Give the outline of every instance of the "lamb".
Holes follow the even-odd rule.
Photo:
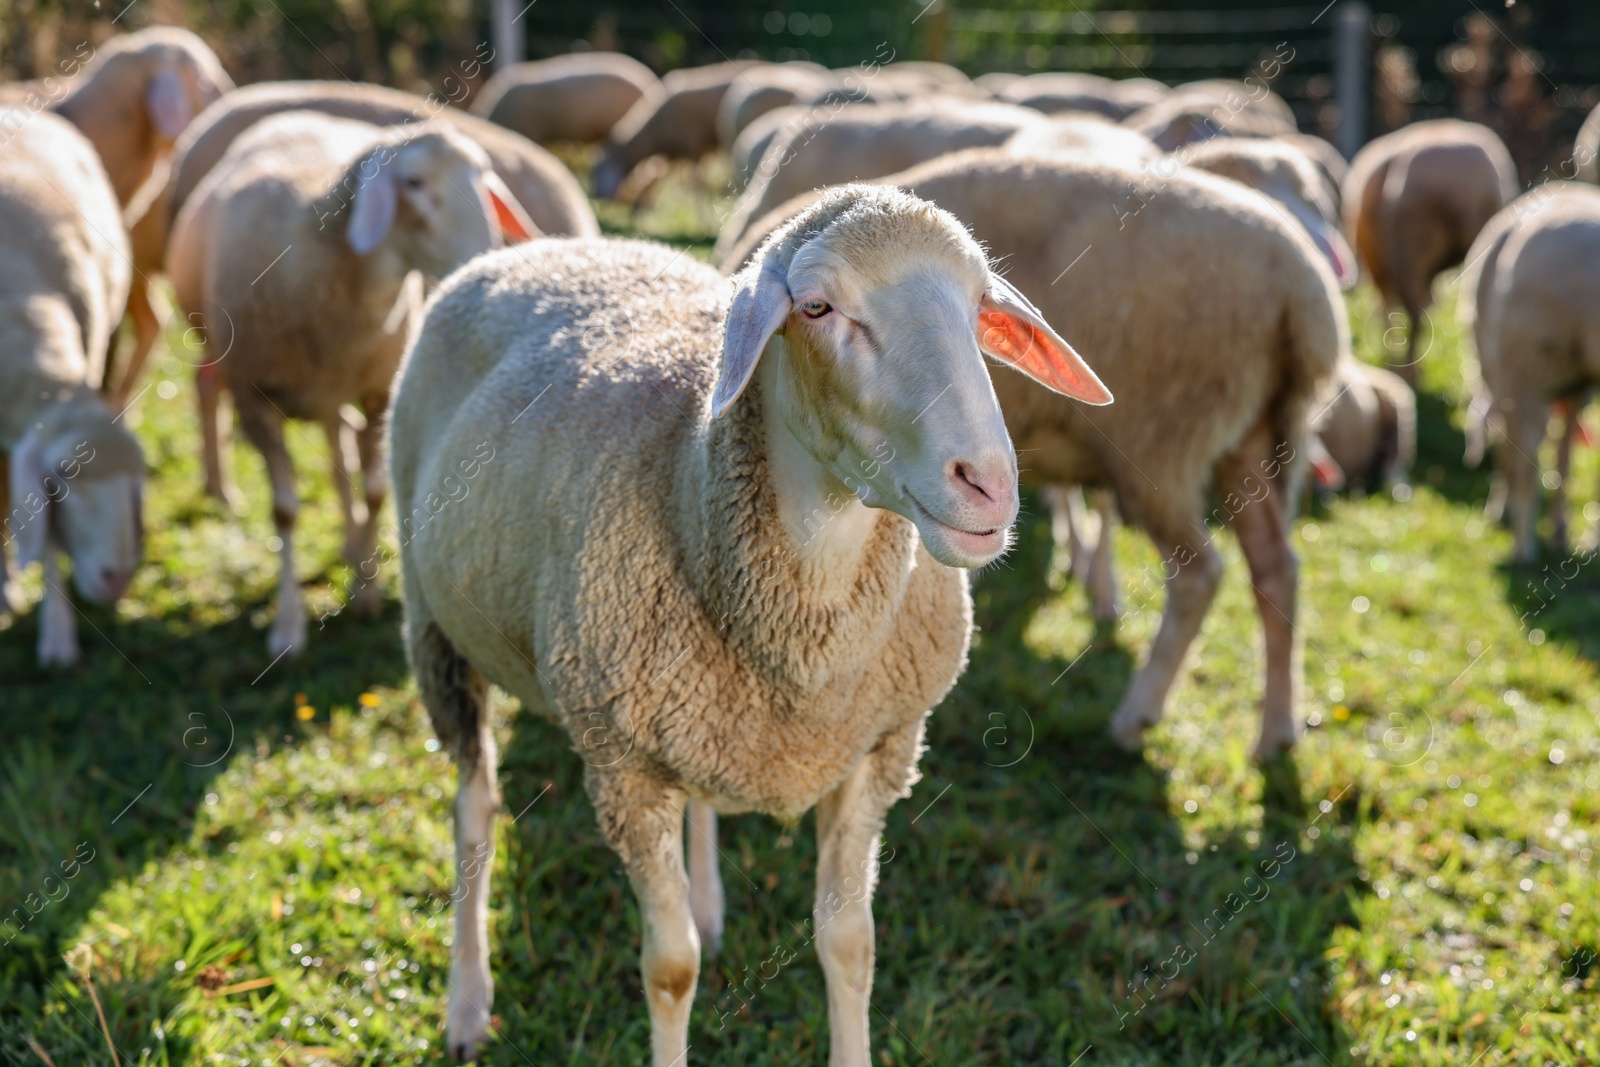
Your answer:
[[[164,326],[163,304],[150,298],[149,282],[161,269],[160,249],[146,239],[154,220],[145,222],[167,176],[162,164],[191,119],[235,85],[209,46],[195,34],[177,27],[153,27],[108,39],[81,73],[63,88],[53,110],[75,124],[91,141],[106,169],[128,226],[147,233],[134,237],[134,281],[124,310],[133,327],[133,341],[124,354],[105,352],[106,367],[101,379],[117,408],[125,406],[138,375]]]
[[[1314,405],[1310,425],[1316,439],[1311,451],[1311,469],[1319,489],[1334,491],[1347,486],[1365,491],[1381,486],[1404,483],[1416,455],[1416,403],[1413,391],[1398,374],[1352,359],[1342,359],[1335,374]]]
[[[1233,525],[1249,565],[1265,636],[1266,681],[1257,759],[1291,746],[1298,736],[1299,638],[1294,628],[1297,565],[1287,535],[1307,452],[1307,419],[1314,397],[1350,347],[1344,307],[1331,271],[1303,231],[1259,195],[1213,175],[1180,169],[1147,201],[1131,195],[1126,168],[1054,158],[1020,158],[974,149],[883,179],[952,213],[995,255],[1013,267],[1009,278],[1086,354],[1120,402],[1100,413],[1061,404],[1016,376],[997,371],[993,380],[1014,442],[1029,459],[1024,477],[1042,486],[1109,487],[1121,514],[1155,541],[1164,563],[1147,581],[1166,583],[1168,598],[1159,632],[1111,723],[1113,738],[1132,749],[1162,714],[1168,693],[1219,584],[1223,564],[1206,530],[1206,490],[1213,485],[1219,504],[1209,517]],[[774,213],[722,261],[724,269],[740,264]]]
[[[1593,263],[1600,248],[1600,189],[1581,183],[1558,182],[1542,185],[1507,206],[1485,227],[1470,252],[1468,269],[1463,273],[1461,317],[1476,343],[1486,416],[1504,445],[1495,451],[1498,484],[1490,505],[1491,515],[1505,509],[1513,533],[1515,562],[1531,562],[1536,558],[1540,450],[1547,435],[1551,405],[1560,401],[1570,405],[1564,436],[1568,448],[1576,417],[1600,378],[1595,369],[1600,363],[1600,295],[1594,281]],[[1565,492],[1553,502],[1553,548],[1566,551]]]
[[[1386,315],[1398,304],[1403,308],[1409,323],[1404,362],[1397,368],[1410,385],[1416,386],[1417,345],[1424,312],[1431,306],[1433,278],[1445,269],[1460,263],[1486,223],[1516,195],[1516,173],[1510,154],[1499,138],[1485,126],[1452,119],[1416,123],[1370,142],[1354,158],[1345,182],[1343,204],[1345,229],[1359,259],[1378,289]]]
[[[815,936],[827,987],[833,1064],[866,1067],[873,960],[871,903],[884,813],[914,783],[925,717],[961,672],[972,622],[964,572],[1000,555],[1017,512],[1016,463],[978,348],[1092,404],[1111,400],[1092,372],[987,262],[980,248],[951,216],[888,188],[833,189],[770,239],[732,285],[668,248],[626,241],[539,242],[522,255],[487,256],[448,280],[432,302],[399,381],[390,436],[398,511],[416,520],[401,546],[408,651],[437,733],[458,761],[458,881],[447,1048],[471,1056],[487,1034],[492,997],[487,938],[488,880],[498,793],[487,697],[491,681],[565,724],[586,760],[586,784],[602,833],[628,870],[644,928],[641,967],[656,1067],[685,1063],[689,1008],[709,930],[684,865],[684,804],[694,809],[695,854],[704,859],[715,812],[761,811],[792,820],[816,804],[820,847]],[[471,469],[471,494],[441,504]]]
[[[559,142],[597,143],[606,139],[612,129],[639,99],[660,89],[660,81],[648,67],[627,55],[611,52],[568,54],[540,61],[514,64],[495,73],[473,100],[470,113],[514,131],[539,144]]]
[[[996,100],[1028,107],[1053,115],[1072,112],[1096,114],[1119,123],[1134,113],[1163,99],[1167,94],[1165,87],[1145,79],[1116,80],[1092,74],[1051,72],[1027,76],[1006,82],[995,95]]]
[[[812,113],[803,123],[782,132],[772,141],[719,237],[714,256],[720,259],[751,224],[795,195],[813,189],[891,174],[926,160],[965,148],[1003,144],[1021,129],[1049,121],[1037,113],[1014,105],[941,101],[921,101],[903,104],[849,106],[833,114]]]
[[[135,228],[135,242],[159,242],[165,259],[166,231],[196,188],[240,135],[265,118],[290,110],[310,110],[382,126],[414,124],[433,114],[486,150],[496,172],[541,232],[552,235],[598,235],[598,223],[577,180],[554,156],[516,133],[434,101],[379,86],[314,81],[258,84],[236,91],[206,111],[183,136],[174,154],[173,174],[158,208],[163,220],[160,237],[148,232],[143,224]],[[224,382],[218,366],[210,362],[200,364],[197,385],[202,427],[202,462],[206,493],[226,503],[233,499],[222,459],[227,425],[221,405]],[[226,329],[226,324],[198,320],[204,329]]]
[[[43,564],[44,584],[37,649],[40,665],[68,665],[80,658],[73,605],[61,582],[58,556],[64,552],[72,560],[73,582],[81,596],[98,603],[112,604],[127,590],[141,557],[144,464],[141,446],[99,395],[98,364],[128,294],[132,260],[114,189],[92,144],[63,118],[25,108],[0,110],[0,132],[5,142],[5,165],[0,167],[0,449],[8,456],[9,478],[0,489],[0,515],[24,569],[37,559]],[[13,607],[12,577],[4,546],[0,544],[0,608]]]
[[[717,117],[723,98],[736,79],[754,66],[755,62],[726,62],[714,65],[671,71],[662,80],[661,90],[642,97],[613,129],[593,176],[596,197],[614,200],[630,172],[645,160],[658,155],[695,162],[718,147]]]
[[[281,569],[277,614],[267,638],[271,655],[298,654],[306,645],[306,615],[295,570],[292,539],[298,507],[293,470],[283,437],[287,418],[317,420],[327,435],[346,528],[345,558],[363,572],[352,604],[360,611],[377,607],[381,588],[365,571],[375,547],[377,516],[388,486],[379,452],[393,379],[412,320],[420,311],[420,286],[407,281],[413,271],[439,278],[505,238],[526,239],[538,230],[492,167],[487,152],[443,122],[387,129],[312,112],[291,112],[263,120],[240,137],[187,202],[173,230],[172,275],[180,307],[228,328],[226,357],[213,362],[233,392],[244,433],[263,454],[271,481]],[[353,505],[352,445],[357,445],[365,492],[365,515]],[[340,413],[343,404],[359,403],[365,424],[352,427]]]

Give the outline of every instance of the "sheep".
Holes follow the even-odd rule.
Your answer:
[[[734,283],[662,246],[612,240],[541,242],[522,255],[493,254],[451,277],[434,298],[400,377],[390,435],[398,512],[417,519],[401,543],[406,642],[424,704],[458,765],[458,882],[447,1048],[470,1056],[486,1036],[492,999],[486,926],[496,758],[486,696],[491,681],[563,722],[579,746],[600,830],[628,871],[645,929],[641,965],[656,1067],[682,1062],[701,948],[717,931],[701,929],[683,859],[684,801],[692,798],[697,836],[710,829],[712,812],[760,811],[790,819],[817,805],[820,855],[815,935],[828,990],[832,1063],[866,1067],[873,953],[870,902],[884,812],[915,780],[924,719],[961,672],[972,624],[964,573],[1003,552],[1017,510],[1016,463],[978,348],[1092,404],[1111,400],[1092,372],[987,262],[981,250],[951,216],[891,189],[853,186],[831,191],[772,237]],[[476,480],[457,504],[440,503],[471,471]]]
[[[1344,308],[1332,272],[1304,232],[1261,196],[1222,178],[1186,168],[1163,180],[1158,195],[1143,199],[1126,167],[1056,158],[1017,158],[993,149],[959,153],[881,180],[951,211],[997,257],[1013,267],[1009,278],[1086,354],[1120,402],[1100,413],[1060,404],[1016,376],[997,371],[993,380],[1014,442],[1029,459],[1024,477],[1041,486],[1109,487],[1121,514],[1155,541],[1164,563],[1148,580],[1166,583],[1168,595],[1160,630],[1110,724],[1114,739],[1132,750],[1162,714],[1167,696],[1221,579],[1222,562],[1206,531],[1205,492],[1212,482],[1220,503],[1210,517],[1233,524],[1247,560],[1266,639],[1266,681],[1256,759],[1291,746],[1298,736],[1299,638],[1294,628],[1297,565],[1286,535],[1307,452],[1306,420],[1315,396],[1350,347]],[[766,217],[720,262],[725,270],[741,264],[762,232],[795,210],[801,199]]]
[[[108,39],[76,78],[62,88],[53,110],[75,124],[91,141],[105,166],[129,227],[149,233],[155,220],[146,221],[167,177],[162,163],[191,119],[235,85],[209,46],[192,32],[176,27],[153,27]],[[125,406],[133,384],[164,326],[163,304],[150,298],[150,279],[161,271],[160,249],[136,235],[134,243],[134,277],[124,313],[134,328],[132,341],[124,354],[108,351],[102,383],[118,408]],[[115,350],[115,330],[109,343]]]
[[[436,102],[379,86],[314,81],[258,84],[237,90],[209,109],[185,132],[174,154],[173,173],[159,207],[164,232],[181,211],[193,191],[242,133],[267,117],[290,110],[309,110],[383,126],[411,124],[435,115],[487,151],[495,170],[540,231],[552,235],[592,236],[600,232],[597,221],[576,179],[555,157],[518,134]],[[221,404],[224,382],[217,363],[201,363],[196,381],[201,414],[203,475],[206,493],[229,504],[234,498],[222,463],[226,424]],[[165,258],[166,233],[144,235],[152,242],[160,241]],[[202,328],[225,328],[225,324],[200,320]],[[145,228],[142,224],[134,230],[137,245]]]
[[[660,90],[660,81],[648,67],[627,55],[611,52],[568,54],[540,61],[513,64],[495,73],[471,103],[470,113],[514,131],[539,144],[559,142],[596,143],[604,140],[614,126],[640,98]]]
[[[1121,161],[1130,166],[1137,166],[1155,161],[1163,155],[1153,142],[1139,133],[1114,124],[1100,117],[1084,114],[1067,114],[1020,129],[1004,144],[1004,151],[1014,155],[1059,155],[1079,159],[1094,158],[1112,162]]]
[[[718,147],[717,115],[723,98],[733,83],[756,62],[730,62],[672,71],[663,77],[661,90],[643,96],[612,130],[592,177],[596,196],[606,200],[615,199],[623,182],[634,168],[649,158],[658,155],[695,162]]]
[[[412,271],[439,278],[505,237],[526,240],[538,231],[480,147],[443,122],[388,129],[307,111],[272,116],[240,136],[184,206],[172,233],[172,279],[183,311],[203,314],[215,335],[226,322],[228,350],[214,364],[230,386],[244,433],[264,455],[271,484],[281,570],[277,614],[268,634],[268,651],[276,656],[304,651],[307,619],[295,571],[292,539],[298,507],[294,474],[284,440],[284,422],[291,418],[319,421],[327,435],[346,528],[345,559],[362,571],[374,555],[377,517],[388,483],[379,452],[393,379],[410,325],[421,306]],[[361,572],[363,583],[352,600],[358,611],[376,608],[381,587]],[[358,445],[366,514],[353,506],[352,445]],[[359,403],[365,424],[354,428],[340,412],[346,403]]]
[[[1475,123],[1446,119],[1414,124],[1370,142],[1353,159],[1344,185],[1343,202],[1345,232],[1379,292],[1386,316],[1398,303],[1407,315],[1408,327],[1404,360],[1397,368],[1410,385],[1416,386],[1417,343],[1424,312],[1431,306],[1433,278],[1445,269],[1460,263],[1486,223],[1516,195],[1516,173],[1509,151],[1491,129]]]
[[[1335,218],[1342,218],[1342,187],[1349,168],[1348,163],[1333,144],[1320,136],[1298,133],[1278,134],[1275,139],[1299,149],[1316,165],[1330,200],[1336,210]]]
[[[1331,492],[1347,486],[1363,491],[1377,487],[1404,483],[1416,455],[1416,403],[1413,391],[1399,375],[1351,358],[1341,360],[1335,374],[1313,406],[1310,425],[1315,438],[1311,453],[1311,469],[1318,487]]]
[[[1593,264],[1600,247],[1600,189],[1584,183],[1556,182],[1544,184],[1508,205],[1485,226],[1471,250],[1462,279],[1461,320],[1475,340],[1481,380],[1479,408],[1503,445],[1495,453],[1498,483],[1490,502],[1491,515],[1505,509],[1514,538],[1513,560],[1525,563],[1536,559],[1540,450],[1547,435],[1551,404],[1566,403],[1563,451],[1569,450],[1578,415],[1600,378],[1595,370],[1600,344],[1600,295],[1594,282]],[[1560,470],[1562,494],[1552,503],[1553,549],[1566,552],[1565,471]]]
[[[0,110],[5,162],[0,168],[0,448],[8,458],[9,476],[0,492],[0,515],[24,568],[39,559],[44,575],[37,654],[40,665],[73,664],[80,656],[72,603],[61,583],[58,556],[64,552],[72,560],[73,582],[82,596],[97,603],[113,604],[126,590],[141,559],[143,455],[138,441],[118,420],[99,393],[99,362],[129,291],[131,255],[114,190],[92,144],[63,118],[25,108]],[[10,565],[0,544],[0,608],[14,607]]]
[[[803,122],[778,134],[772,141],[719,237],[713,257],[720,259],[750,225],[794,195],[813,189],[891,174],[940,155],[965,148],[1003,144],[1019,130],[1048,122],[1039,114],[1014,105],[944,101],[923,101],[899,104],[849,106],[836,112],[812,112]]]
[[[1169,151],[1217,137],[1274,137],[1297,132],[1292,119],[1285,119],[1274,107],[1243,104],[1236,107],[1229,103],[1207,95],[1175,92],[1171,96],[1136,112],[1123,121],[1124,125],[1147,136],[1164,150]],[[1282,100],[1269,92],[1267,98],[1277,103]],[[1237,96],[1227,98],[1237,103]]]
[[[1166,96],[1166,88],[1145,79],[1133,79],[1123,82],[1097,75],[1078,73],[1044,73],[1024,77],[1008,82],[995,95],[996,100],[1028,107],[1052,115],[1068,112],[1092,113],[1119,122],[1145,107],[1150,106]]]
[[[810,99],[839,85],[839,79],[824,67],[808,62],[791,62],[759,66],[747,71],[732,83],[721,100],[716,118],[717,139],[721,148],[731,149],[745,129],[762,116],[776,109],[792,105],[802,99]]]

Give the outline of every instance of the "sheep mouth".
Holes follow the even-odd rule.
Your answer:
[[[905,494],[917,517],[919,526],[925,524],[962,552],[976,557],[995,555],[1005,547],[1008,527],[1002,526],[981,530],[969,530],[953,525],[938,518],[912,494],[908,490]]]

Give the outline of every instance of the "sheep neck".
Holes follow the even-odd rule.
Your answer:
[[[748,388],[723,418],[713,421],[697,442],[698,456],[682,470],[694,482],[681,487],[679,499],[688,502],[681,542],[695,590],[729,646],[762,673],[806,690],[817,690],[871,658],[887,639],[914,565],[918,542],[911,524],[888,512],[867,508],[806,451],[783,422],[774,399],[780,362],[770,347]]]

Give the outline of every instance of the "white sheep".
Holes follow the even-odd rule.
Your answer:
[[[719,238],[714,255],[719,260],[757,220],[797,194],[847,182],[880,177],[959,149],[1003,144],[1019,130],[1050,121],[1036,112],[1013,105],[946,99],[878,105],[851,105],[838,109],[819,108],[803,115],[803,121],[780,130],[763,154]]]
[[[661,90],[643,96],[614,127],[592,175],[596,195],[602,199],[615,199],[633,168],[655,155],[694,162],[718,148],[718,116],[722,101],[734,82],[747,71],[762,65],[757,61],[730,62],[671,71],[662,78]]]
[[[471,113],[514,131],[539,144],[559,142],[596,143],[605,139],[612,129],[638,100],[650,93],[660,91],[660,81],[648,67],[626,55],[609,51],[572,54],[507,66],[494,74],[472,102]]]
[[[1169,91],[1159,83],[1140,78],[1120,81],[1092,74],[1049,72],[1007,80],[994,95],[998,101],[1029,107],[1047,114],[1080,113],[1094,114],[1119,122],[1136,112],[1165,98]]]
[[[1016,463],[979,349],[1095,404],[1111,399],[1089,370],[989,263],[951,216],[888,188],[833,189],[767,243],[733,285],[666,247],[619,241],[549,241],[483,258],[441,286],[402,370],[390,435],[402,544],[407,645],[424,703],[460,767],[456,817],[458,880],[447,1046],[470,1056],[486,1037],[492,1002],[486,908],[498,789],[486,691],[491,681],[564,723],[587,763],[585,782],[603,835],[620,856],[638,900],[644,934],[641,964],[656,1067],[685,1063],[689,1011],[711,909],[694,907],[684,860],[684,805],[695,800],[697,839],[710,832],[709,808],[795,818],[816,805],[820,849],[814,933],[827,987],[833,1065],[868,1067],[868,1010],[873,968],[871,901],[884,813],[914,783],[925,717],[960,674],[970,634],[966,569],[1001,554],[1017,510]]]
[[[378,513],[389,481],[379,453],[392,383],[412,319],[421,309],[420,286],[406,282],[413,271],[438,279],[506,237],[523,240],[538,232],[479,146],[441,123],[387,129],[312,112],[292,112],[261,121],[239,137],[185,205],[174,227],[170,257],[175,291],[185,312],[203,314],[210,346],[227,345],[214,363],[229,384],[246,437],[263,453],[271,482],[281,570],[277,614],[267,642],[273,656],[305,650],[306,614],[295,569],[292,540],[299,502],[283,427],[288,418],[318,421],[326,430],[346,527],[345,558],[361,572],[373,558]],[[364,572],[353,602],[360,609],[376,608],[381,587]],[[365,493],[365,515],[353,505],[357,445]],[[359,403],[365,422],[358,429],[341,416],[342,405]]]
[[[1600,379],[1595,353],[1600,352],[1600,285],[1594,268],[1600,245],[1600,189],[1584,183],[1554,182],[1536,188],[1509,204],[1486,225],[1468,255],[1468,268],[1462,273],[1460,314],[1464,331],[1475,337],[1481,380],[1478,409],[1499,442],[1495,455],[1498,478],[1489,506],[1491,516],[1506,510],[1514,539],[1514,560],[1528,563],[1536,558],[1540,455],[1547,434],[1552,404],[1568,406],[1562,451],[1568,451],[1578,415]],[[1558,468],[1558,496],[1552,501],[1553,549],[1566,552],[1565,469]]]
[[[0,330],[0,448],[8,457],[9,477],[0,497],[0,518],[24,567],[41,560],[45,580],[37,650],[41,665],[70,664],[79,658],[74,610],[61,581],[57,556],[64,551],[72,560],[74,584],[82,596],[99,603],[114,603],[128,587],[141,556],[144,464],[140,445],[99,396],[99,363],[128,294],[132,258],[113,189],[92,144],[62,118],[25,108],[0,110]],[[0,608],[14,606],[9,562],[0,544]]]
[[[1416,449],[1416,403],[1413,391],[1398,374],[1345,357],[1313,406],[1310,424],[1316,438],[1311,457],[1311,468],[1319,489],[1334,491],[1347,486],[1360,491],[1404,482],[1414,460]]]
[[[1138,167],[1162,157],[1163,153],[1145,136],[1095,115],[1067,113],[1040,124],[1031,125],[1018,130],[1005,144],[1005,151],[1014,155],[1060,155],[1066,158],[1102,160]]]
[[[1298,566],[1287,536],[1307,453],[1307,420],[1314,397],[1350,347],[1344,309],[1332,272],[1303,230],[1258,193],[1192,168],[1178,170],[1154,188],[1140,186],[1127,167],[1052,158],[1020,158],[992,149],[964,152],[882,179],[949,211],[1012,270],[1008,276],[1094,364],[1120,402],[1100,412],[1064,403],[1016,376],[998,372],[993,379],[1013,440],[1028,459],[1024,477],[1042,486],[1109,487],[1121,514],[1153,539],[1163,561],[1139,582],[1147,592],[1165,584],[1167,601],[1159,631],[1111,722],[1113,737],[1131,749],[1163,714],[1167,697],[1217,589],[1223,567],[1205,520],[1233,525],[1246,558],[1265,637],[1265,685],[1257,759],[1293,745],[1299,733],[1300,640],[1294,625]],[[722,261],[726,270],[743,263],[762,232],[805,204],[802,198],[769,215]]]

